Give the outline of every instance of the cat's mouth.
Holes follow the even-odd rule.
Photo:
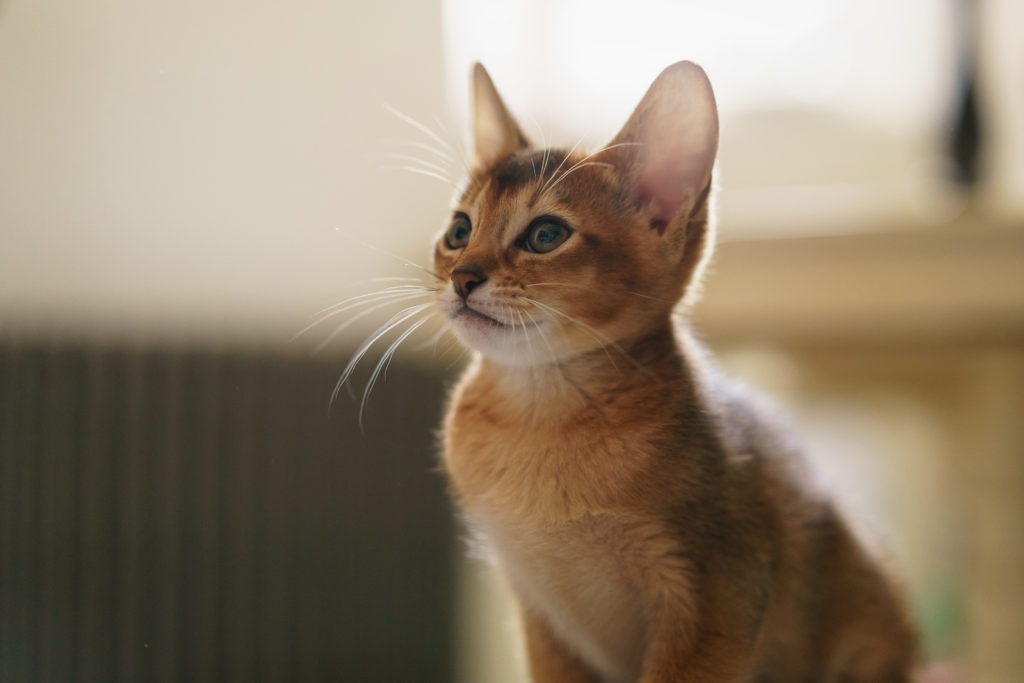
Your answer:
[[[503,328],[508,326],[506,324],[475,309],[467,305],[464,305],[454,313],[453,319],[461,319],[490,325]]]

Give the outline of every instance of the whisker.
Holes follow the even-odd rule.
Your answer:
[[[430,170],[407,165],[382,166],[383,170],[400,171],[404,171],[422,175],[434,178],[442,182],[447,186],[457,189],[457,184],[449,178]]]
[[[545,142],[546,137],[536,118],[531,114],[529,117],[531,123],[533,127],[541,137],[541,142],[543,147],[546,148],[547,146]],[[531,155],[530,159],[535,181],[538,181],[540,177],[538,174],[533,155]]]
[[[617,343],[591,326],[553,307],[538,301],[523,296],[524,300],[567,320],[572,323],[578,325],[595,339],[608,356],[610,362],[618,369],[611,355],[608,351],[608,346],[619,352],[627,361],[637,369],[644,372],[648,372],[643,366],[638,363]]]
[[[544,178],[550,155],[551,150],[546,132],[538,126],[538,129],[541,136],[541,143],[543,150],[542,160],[539,178]]]
[[[580,321],[538,301],[524,297],[525,300],[543,309],[547,310],[572,323],[581,325],[585,331],[594,339],[598,342],[600,348],[604,351],[613,367],[618,371],[618,367],[613,358],[608,350],[606,342],[594,331]],[[561,321],[558,321],[561,326]]]
[[[435,360],[439,363],[454,349],[462,349],[464,348],[453,335],[448,340],[447,344],[439,353],[435,345]],[[445,338],[442,335],[441,339]],[[451,331],[446,329],[445,331]]]
[[[551,191],[563,180],[574,172],[584,167],[593,165],[613,168],[613,165],[603,162],[593,162],[589,161],[599,154],[612,149],[627,146],[635,146],[641,144],[634,142],[623,142],[605,146],[585,156],[560,175],[558,175],[558,169],[554,172],[545,185],[536,195],[536,199]],[[582,137],[564,159],[563,163],[570,157],[582,141]]]
[[[389,287],[376,291],[353,296],[326,307],[317,312],[316,316],[346,305],[351,302],[370,299],[381,296],[401,293],[422,292],[430,292],[437,291],[436,288],[418,284],[404,284]]]
[[[359,281],[357,284],[363,284],[373,282],[400,281],[403,282],[422,282],[419,278],[412,277],[390,276],[379,276]]]
[[[312,353],[315,354],[320,352],[328,345],[344,330],[360,319],[381,308],[401,302],[408,301],[416,298],[421,295],[409,295],[387,301],[371,307],[353,316],[337,327],[321,342],[315,347]]]
[[[523,329],[523,336],[526,342],[528,352],[531,357],[533,356],[533,345],[529,335],[526,330],[522,315],[518,309],[513,311],[516,315],[516,321],[513,321],[512,330],[513,334],[515,333],[517,325]]]
[[[554,364],[559,371],[565,384],[569,385],[578,392],[581,396],[595,411],[602,420],[608,423],[607,417],[602,409],[593,398],[590,394],[585,391],[569,374],[561,364],[555,360]],[[548,347],[554,360],[554,352],[547,340],[544,332],[533,317],[528,311],[523,311],[537,330],[542,339]]]
[[[546,192],[550,183],[557,176],[559,171],[583,141],[586,136],[582,136],[570,150],[551,174],[551,176],[534,196],[536,198],[543,196]]]
[[[376,330],[367,340],[363,342],[353,355],[343,371],[332,392],[329,404],[329,409],[336,400],[341,388],[347,381],[359,362],[372,346],[376,342],[397,326],[429,307],[433,303],[428,303],[406,308],[396,314],[383,325]]]
[[[414,291],[380,292],[351,298],[322,310],[318,313],[319,317],[296,333],[289,341],[293,342],[306,332],[332,317],[351,309],[380,301],[385,302],[359,314],[355,319],[388,304],[429,294],[429,291]]]
[[[450,149],[450,145],[443,138],[426,126],[413,118],[403,113],[391,106],[385,103],[384,106],[391,114],[423,133],[446,149]]]
[[[405,258],[375,246],[366,242],[360,242],[360,245],[398,260],[407,266],[416,268],[442,282],[447,280],[430,270]]]
[[[450,332],[446,327],[442,327],[427,340],[418,344],[411,349],[415,352],[422,351],[429,347],[438,343],[445,333]]]
[[[427,143],[413,140],[408,140],[397,138],[382,138],[381,142],[387,144],[400,145],[404,145],[423,150],[430,153],[439,159],[449,163],[453,161],[451,155],[434,146]]]
[[[587,289],[591,288],[585,285],[575,283],[555,282],[541,282],[539,283],[532,283],[525,285],[525,287],[548,286],[560,286]],[[674,305],[676,302],[620,288],[616,288],[617,291],[634,296],[667,304]]]
[[[456,355],[452,362],[447,365],[445,369],[446,372],[451,370],[456,364],[463,360],[464,357],[471,352],[464,346],[460,344],[456,343],[454,347],[461,352]]]
[[[599,166],[609,168],[615,168],[612,164],[601,162],[578,162],[566,171],[562,173],[563,174],[545,190],[545,194],[554,190],[554,188],[574,172],[580,169],[590,166]]]
[[[534,357],[534,353],[533,344],[531,340],[531,336],[527,330],[523,317],[525,310],[521,311],[515,311],[519,322],[519,326],[523,328],[523,333],[531,359]],[[534,399],[533,404],[540,404],[539,398],[540,386],[540,382],[531,382],[533,389]],[[530,368],[531,375],[536,373],[535,365],[532,362]]]
[[[429,315],[414,323],[393,342],[387,349],[377,364],[367,384],[363,394],[358,415],[358,422],[361,430],[363,427],[363,418],[365,407],[372,389],[381,373],[386,370],[390,363],[391,359],[399,346],[417,329],[429,320]]]
[[[641,143],[633,142],[623,142],[605,146],[585,156],[565,173],[568,173],[581,164],[608,150],[626,146],[639,146]]]
[[[435,123],[448,138],[454,141],[457,148],[459,159],[466,173],[471,173],[471,167],[465,149],[459,136],[452,135],[450,131],[438,117],[433,117]]]
[[[557,366],[558,366],[557,358],[552,347],[550,345],[543,331],[539,326],[536,320],[528,311],[524,310],[521,313],[526,316],[537,331],[542,341],[547,348],[552,359],[552,363]],[[525,333],[525,324],[523,324],[524,330]]]
[[[445,174],[449,173],[449,168],[440,165],[410,154],[398,153],[393,153],[373,154],[372,157],[380,159],[388,159],[411,162],[421,165],[425,170],[432,170],[439,174]]]

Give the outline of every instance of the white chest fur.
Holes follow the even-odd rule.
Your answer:
[[[609,516],[588,517],[544,529],[515,523],[486,514],[474,517],[479,531],[525,607],[543,616],[557,636],[607,681],[629,681],[638,678],[645,636],[645,618],[634,554],[625,539],[623,525]]]

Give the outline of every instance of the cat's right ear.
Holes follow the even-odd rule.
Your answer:
[[[507,109],[487,72],[480,63],[475,63],[473,71],[474,133],[474,155],[473,166],[477,171],[486,168],[521,148],[528,146],[528,141]]]
[[[708,78],[702,69],[694,63],[684,61],[672,65],[665,69],[653,83],[623,128],[609,146],[608,160],[621,168],[637,203],[653,209],[652,226],[660,233],[695,212],[706,195],[717,150],[718,138],[718,120],[715,100]]]

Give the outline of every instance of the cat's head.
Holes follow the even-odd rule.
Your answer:
[[[462,343],[501,364],[524,366],[560,361],[598,348],[619,345],[666,328],[674,305],[694,290],[712,241],[708,218],[708,197],[718,138],[718,118],[713,94],[705,73],[692,62],[678,62],[661,72],[618,135],[605,147],[592,153],[534,147],[509,113],[482,65],[474,68],[474,161],[469,181],[434,249],[434,272],[443,278],[437,303]]]

